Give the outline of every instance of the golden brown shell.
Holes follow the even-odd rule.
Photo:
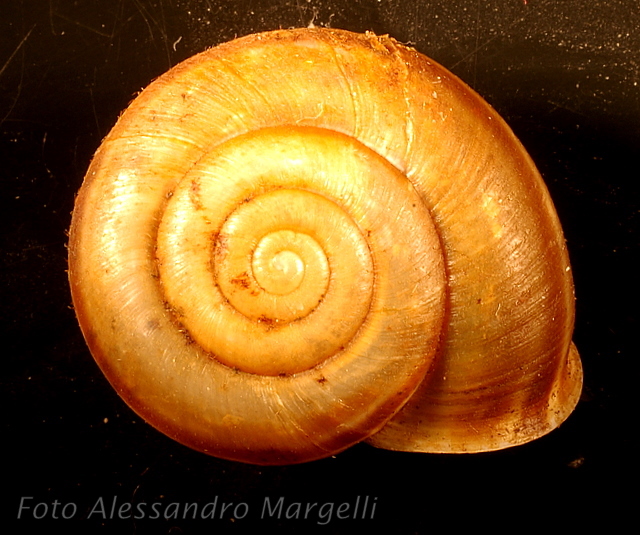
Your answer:
[[[77,200],[71,229],[69,273],[75,309],[90,350],[114,387],[134,410],[163,432],[191,447],[219,457],[261,464],[297,463],[330,455],[364,439],[379,447],[411,451],[466,452],[493,450],[533,440],[559,425],[575,407],[581,387],[581,365],[571,339],[574,317],[573,285],[565,243],[550,197],[530,158],[500,117],[466,85],[435,62],[385,36],[323,29],[298,29],[253,35],[213,48],[178,65],[145,89],[124,113],[95,156]]]

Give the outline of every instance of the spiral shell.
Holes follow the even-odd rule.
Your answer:
[[[252,35],[209,50],[178,65],[144,90],[125,112],[97,152],[77,199],[70,234],[69,274],[75,310],[91,352],[113,386],[134,410],[164,433],[193,448],[223,458],[262,464],[296,463],[328,456],[367,438],[375,446],[412,451],[451,452],[493,450],[532,440],[559,425],[575,407],[581,386],[581,365],[571,338],[574,318],[572,277],[562,232],[546,188],[527,154],[498,115],[466,85],[436,63],[387,37],[323,29],[298,29]]]

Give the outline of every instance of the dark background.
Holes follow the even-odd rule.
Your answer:
[[[85,533],[224,533],[276,528],[281,532],[299,532],[313,527],[328,533],[350,533],[377,525],[395,533],[425,533],[483,526],[494,532],[579,525],[601,517],[610,527],[629,516],[637,522],[637,498],[624,485],[637,489],[636,382],[630,363],[637,359],[637,300],[638,192],[640,141],[640,13],[637,0],[470,0],[281,0],[277,1],[165,0],[11,0],[0,6],[0,195],[1,237],[2,435],[3,494],[0,521],[8,533],[44,532],[45,521],[16,520],[21,496],[32,496],[32,503],[76,503],[75,519],[51,521],[60,529]],[[389,34],[439,61],[476,89],[507,120],[536,161],[554,199],[567,239],[576,283],[577,321],[574,339],[581,353],[586,374],[583,396],[575,412],[561,428],[534,443],[500,452],[467,456],[427,455],[386,452],[361,444],[333,458],[291,467],[255,467],[211,458],[185,448],[152,429],[126,407],[101,374],[87,350],[73,313],[66,277],[66,239],[74,199],[92,155],[121,112],[141,88],[176,63],[205,48],[256,31],[310,24]],[[120,502],[218,502],[249,503],[248,518],[199,521],[85,518],[101,496],[109,505],[115,495]],[[351,502],[364,495],[377,498],[375,520],[333,520],[324,527],[300,520],[258,520],[263,497],[290,501]]]

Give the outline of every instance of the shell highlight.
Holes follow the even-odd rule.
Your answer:
[[[428,452],[473,452],[500,449],[533,440],[557,427],[574,409],[582,386],[582,368],[571,338],[574,320],[574,293],[569,260],[560,224],[544,183],[525,150],[495,111],[464,83],[434,61],[388,37],[324,29],[298,29],[252,35],[212,48],[178,65],[148,86],[122,115],[97,152],[76,201],[69,241],[69,276],[75,309],[90,351],[113,386],[135,412],[164,433],[193,448],[223,458],[259,464],[286,464],[326,457],[363,440],[382,448]]]

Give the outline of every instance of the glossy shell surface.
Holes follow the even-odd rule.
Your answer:
[[[328,456],[366,439],[378,447],[423,452],[472,452],[498,449],[533,440],[558,426],[575,407],[581,388],[582,369],[573,343],[574,301],[571,271],[562,231],[546,188],[529,156],[496,112],[460,80],[432,60],[386,36],[322,29],[299,29],[256,34],[210,49],[176,66],[145,89],[125,111],[96,154],[77,199],[70,235],[70,279],[75,310],[91,352],[111,383],[130,406],[155,427],[188,446],[224,458],[260,464],[297,463]]]

